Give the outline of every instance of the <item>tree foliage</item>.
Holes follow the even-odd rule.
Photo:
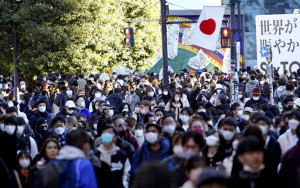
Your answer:
[[[0,63],[4,65],[12,65],[12,46],[11,21],[14,20],[17,24],[19,59],[19,68],[22,73],[33,75],[39,75],[51,72],[62,72],[66,73],[83,72],[99,72],[111,69],[117,66],[124,66],[134,69],[143,70],[150,67],[160,52],[160,32],[158,23],[138,23],[133,25],[135,36],[135,46],[129,49],[125,47],[123,29],[129,25],[125,22],[130,19],[155,19],[159,18],[159,5],[157,0],[47,0],[23,0],[18,2],[16,15],[11,13],[10,6],[10,1],[4,1],[0,2],[1,13],[0,14]]]

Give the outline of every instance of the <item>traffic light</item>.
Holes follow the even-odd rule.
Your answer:
[[[228,48],[230,45],[230,29],[228,28],[221,28],[221,47],[224,48]]]
[[[133,28],[131,27],[127,27],[124,29],[125,39],[124,38],[125,46],[127,47],[133,47],[134,45],[134,37]]]

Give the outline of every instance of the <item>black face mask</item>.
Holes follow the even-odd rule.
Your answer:
[[[82,129],[85,129],[86,127],[86,121],[79,121],[82,125]]]
[[[48,131],[48,126],[39,126],[38,128],[37,126],[37,131],[40,133],[47,133]]]
[[[121,130],[123,131],[119,131],[119,136],[121,137],[125,137],[126,132],[124,131],[126,130]]]
[[[134,94],[135,93],[133,89],[132,91],[131,89],[130,94]]]
[[[286,109],[291,110],[293,109],[293,105],[288,105],[288,108]]]

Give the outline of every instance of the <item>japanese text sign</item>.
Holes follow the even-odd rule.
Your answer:
[[[266,73],[267,71],[267,64],[265,56],[261,52],[263,46],[271,45],[272,49],[272,56],[273,54],[272,66],[273,70],[277,70],[279,74],[283,74],[286,69],[291,73],[295,71],[300,68],[300,14],[284,14],[282,15],[260,15],[256,16],[256,29],[257,51],[257,63],[259,69]]]

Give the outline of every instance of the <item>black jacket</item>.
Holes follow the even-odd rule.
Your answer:
[[[32,114],[34,115],[31,115],[29,120],[29,124],[34,131],[36,127],[36,123],[38,119],[42,117],[46,119],[48,124],[49,125],[50,125],[51,117],[51,116],[46,110],[44,113],[40,113],[39,110],[37,110]]]
[[[118,114],[119,112],[119,108],[123,102],[122,98],[118,93],[114,93],[110,95],[107,98],[108,102],[109,100],[110,105],[114,106],[113,108],[114,114]]]
[[[268,103],[267,99],[262,96],[259,97],[261,98],[257,101],[253,100],[253,98],[252,98],[248,101],[246,102],[245,107],[251,107],[251,109],[253,105],[257,106],[258,109],[260,109],[263,104],[268,104]]]

